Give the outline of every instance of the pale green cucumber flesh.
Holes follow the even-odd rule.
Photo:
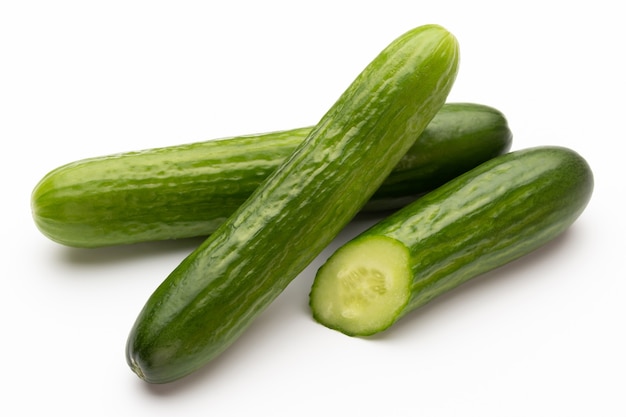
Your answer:
[[[126,352],[128,365],[149,383],[165,383],[182,377],[198,369],[224,351],[317,255],[328,245],[363,206],[443,105],[455,79],[458,62],[458,44],[452,34],[437,26],[426,26],[409,32],[395,41],[369,65],[324,116],[301,145],[263,182],[237,211],[175,269],[149,298],[130,332]]]
[[[575,221],[586,207],[593,191],[593,175],[586,161],[571,149],[557,147],[539,147],[514,152],[497,157],[458,177],[381,221],[337,250],[319,270],[311,290],[310,301],[314,317],[322,324],[350,335],[366,336],[385,330],[396,320],[440,295],[457,287],[468,280],[506,264],[531,252],[557,237]],[[368,245],[381,237],[402,243],[410,255],[409,264],[411,271],[410,296],[400,312],[381,324],[373,320],[369,311],[347,318],[341,312],[349,306],[336,305],[340,297],[327,289],[341,287],[342,278],[337,271],[356,270],[364,266],[363,261],[343,254],[361,251],[372,252]],[[388,265],[378,267],[389,271],[407,266],[390,257]],[[370,307],[373,311],[380,309],[396,310],[383,301],[383,307],[375,305],[376,299],[372,299]]]
[[[371,236],[354,241],[338,250],[333,256],[319,271],[315,289],[311,298],[311,306],[317,320],[328,324],[332,328],[351,335],[366,335],[375,333],[393,323],[409,301],[411,293],[412,273],[410,266],[410,252],[400,241],[383,236]]]

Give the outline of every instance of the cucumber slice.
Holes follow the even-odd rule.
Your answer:
[[[400,241],[383,236],[368,236],[338,250],[328,262],[319,270],[315,295],[311,300],[311,305],[319,321],[326,322],[333,328],[348,334],[358,334],[363,335],[376,333],[380,328],[390,326],[410,299],[412,276],[409,251]]]

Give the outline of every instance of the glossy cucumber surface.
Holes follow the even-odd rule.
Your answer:
[[[311,131],[311,127],[269,133],[242,136],[86,159],[67,164],[48,173],[34,188],[31,199],[32,215],[40,231],[53,241],[72,247],[99,247],[159,240],[206,236],[214,232],[295,149]],[[509,150],[512,138],[505,116],[495,108],[473,103],[449,103],[444,105],[363,209],[369,211],[395,209],[480,163]]]
[[[318,271],[310,295],[310,305],[315,319],[326,326],[352,336],[368,336],[385,330],[403,316],[433,299],[471,279],[525,255],[557,237],[575,221],[587,206],[593,192],[593,174],[585,159],[571,149],[559,147],[537,147],[518,151],[496,157],[461,175],[376,224],[338,249]]]
[[[455,37],[438,25],[428,25],[413,29],[396,39],[371,62],[341,96],[293,153],[255,190],[250,198],[173,271],[148,299],[129,335],[126,353],[129,366],[140,378],[152,383],[165,383],[192,373],[216,357],[235,341],[253,321],[286,287],[336,236],[364,205],[444,104],[457,74],[459,49]]]

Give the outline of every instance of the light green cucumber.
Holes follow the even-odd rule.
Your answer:
[[[40,231],[53,241],[72,247],[98,247],[210,235],[245,201],[259,185],[311,132],[312,126],[298,129],[228,138],[79,160],[53,170],[41,179],[34,189],[31,198],[32,215]],[[395,209],[413,200],[415,196],[435,188],[463,172],[510,149],[512,135],[504,115],[494,108],[475,103],[449,103],[444,105],[364,208],[368,211]]]
[[[323,325],[352,336],[366,336],[378,333],[392,326],[397,320],[441,294],[451,290],[469,280],[512,261],[540,247],[561,234],[580,216],[590,199],[593,189],[593,174],[586,161],[577,153],[567,148],[546,146],[521,150],[496,157],[461,175],[381,221],[339,248],[318,270],[310,295],[310,304],[314,318]]]
[[[230,346],[254,320],[286,287],[337,235],[367,202],[444,104],[457,74],[459,50],[455,37],[439,25],[428,25],[413,29],[397,38],[366,67],[294,151],[253,193],[232,215],[173,271],[148,299],[131,330],[127,344],[126,355],[129,366],[140,378],[152,383],[165,383],[185,376],[201,368]]]

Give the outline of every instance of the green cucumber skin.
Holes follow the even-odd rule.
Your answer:
[[[67,164],[48,173],[33,190],[31,201],[33,217],[40,231],[53,241],[72,247],[100,247],[160,240],[207,236],[216,230],[252,193],[259,185],[311,132],[311,127],[229,138],[86,159]],[[510,149],[512,136],[504,115],[494,108],[475,103],[449,103],[444,105],[365,207],[365,212],[395,209],[413,200],[415,196],[435,188],[474,166]]]
[[[216,140],[86,159],[67,164],[50,172],[36,185],[31,197],[31,208],[35,222],[41,232],[53,241],[67,246],[89,248],[208,235],[224,222],[295,147],[310,131],[310,127],[286,131]]]
[[[461,175],[376,224],[345,245],[359,244],[374,236],[383,236],[394,239],[405,245],[409,252],[413,279],[410,289],[411,297],[392,323],[441,294],[451,290],[471,279],[515,260],[544,245],[564,232],[581,214],[590,200],[594,186],[593,174],[586,160],[569,148],[545,146],[516,151],[496,157]],[[313,311],[314,318],[320,317]],[[377,333],[386,329],[378,329]]]
[[[197,370],[224,351],[315,257],[327,246],[368,200],[444,103],[456,76],[458,61],[458,45],[454,36],[439,26],[427,25],[411,30],[395,40],[371,62],[323,117],[302,144],[257,188],[249,199],[173,271],[151,296],[140,313],[129,335],[126,352],[128,364],[139,377],[150,383],[166,383],[183,377]]]
[[[418,139],[396,166],[364,208],[364,211],[395,210],[413,201],[415,197],[435,189],[463,173],[489,160],[510,150],[512,142],[512,134],[506,118],[499,110],[485,105],[470,103],[446,103]]]

